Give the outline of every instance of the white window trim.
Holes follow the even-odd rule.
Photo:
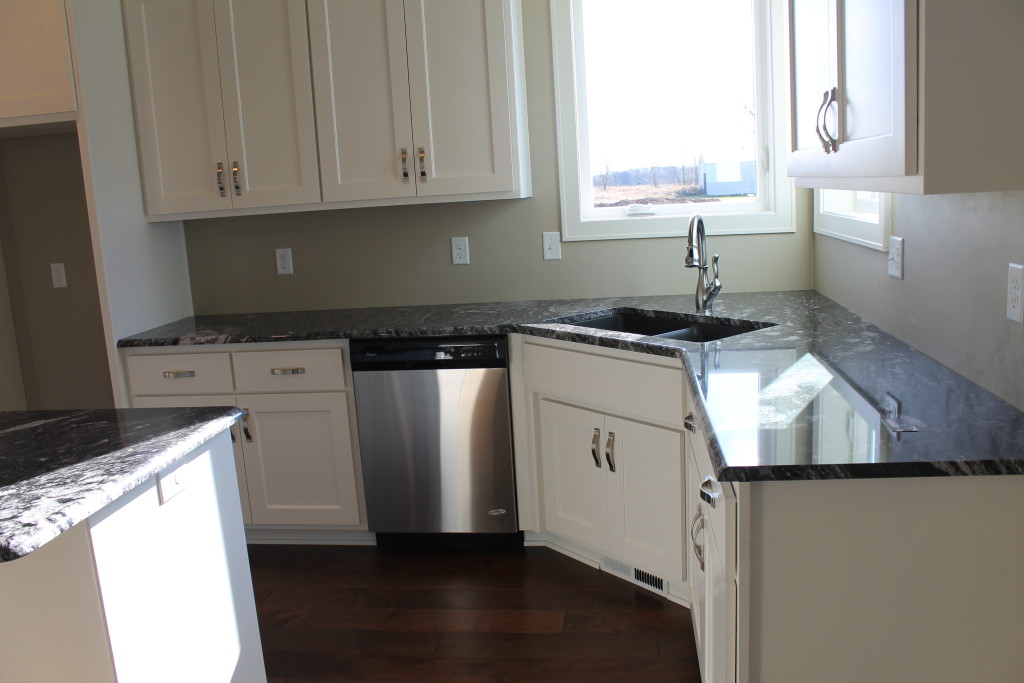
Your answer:
[[[767,77],[757,79],[758,119],[759,147],[763,150],[758,161],[761,210],[742,213],[706,212],[706,205],[693,204],[693,212],[703,215],[708,234],[716,235],[735,234],[789,233],[795,232],[793,221],[794,190],[792,182],[787,176],[783,155],[787,149],[786,68],[784,13],[779,0],[751,0],[756,13],[755,26],[762,26],[757,49],[763,55],[762,63],[769,65]],[[551,0],[551,13],[556,111],[556,121],[563,241],[665,237],[686,235],[689,214],[626,216],[622,209],[613,217],[583,218],[580,173],[584,156],[577,129],[580,104],[576,84],[578,46],[574,38],[573,19],[581,0]]]
[[[889,252],[888,244],[891,233],[891,194],[880,193],[877,216],[853,210],[846,212],[834,212],[824,211],[821,195],[822,190],[815,190],[813,202],[813,232],[881,251]]]

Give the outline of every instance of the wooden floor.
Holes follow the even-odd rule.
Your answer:
[[[250,546],[250,559],[268,678],[271,683],[325,683],[329,681],[446,682],[482,683],[524,681],[532,683],[700,681],[689,611],[648,591],[546,549],[417,551],[344,546]]]

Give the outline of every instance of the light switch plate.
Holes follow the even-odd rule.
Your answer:
[[[891,236],[890,240],[888,256],[888,276],[898,279],[903,279],[904,241],[902,237]]]
[[[55,263],[51,264],[50,263],[51,271],[52,284],[54,288],[66,288],[67,284],[66,273],[64,263]]]
[[[1022,301],[1022,280],[1024,280],[1024,265],[1009,262],[1007,292],[1007,318],[1018,323],[1024,323],[1024,301]]]
[[[544,260],[561,260],[561,241],[559,232],[543,232],[543,256]]]

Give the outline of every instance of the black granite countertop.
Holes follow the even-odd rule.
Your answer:
[[[0,561],[14,560],[31,552],[114,501],[234,423],[242,414],[237,408],[167,408],[112,410],[0,411]]]
[[[519,333],[681,358],[696,397],[695,413],[706,429],[719,480],[733,481],[1009,474],[1024,474],[1024,413],[814,291],[722,294],[716,302],[713,318],[749,327],[761,322],[773,324],[714,342],[703,343],[605,331],[550,321],[554,318],[622,308],[665,311],[693,321],[693,295],[512,302],[250,314],[195,316],[121,340],[120,347],[295,341],[338,338],[411,337]],[[894,400],[900,417],[884,424]]]

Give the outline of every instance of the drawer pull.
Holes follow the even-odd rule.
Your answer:
[[[684,427],[692,433],[696,433],[696,422],[691,411],[684,419]]]
[[[616,467],[614,453],[615,436],[614,432],[608,432],[608,438],[605,449],[605,456],[608,463],[610,472],[616,472]]]
[[[253,439],[250,431],[248,422],[249,420],[250,414],[248,409],[243,409],[243,415],[241,424],[241,428],[247,443],[253,443]]]
[[[717,500],[722,493],[714,491],[715,479],[709,475],[704,479],[699,488],[699,495],[711,508],[715,508]]]
[[[194,370],[180,370],[178,371],[164,371],[162,374],[163,378],[168,379],[193,378],[197,375]]]
[[[690,536],[692,543],[693,552],[698,561],[701,571],[704,571],[704,553],[703,544],[698,544],[696,535],[704,529],[704,518],[699,505],[690,524]]]
[[[600,429],[595,427],[591,444],[591,453],[594,460],[595,467],[600,468],[602,467],[601,463],[601,459],[598,453],[600,433]]]
[[[304,367],[291,367],[287,368],[273,368],[270,370],[270,374],[276,376],[304,375],[306,371]]]

